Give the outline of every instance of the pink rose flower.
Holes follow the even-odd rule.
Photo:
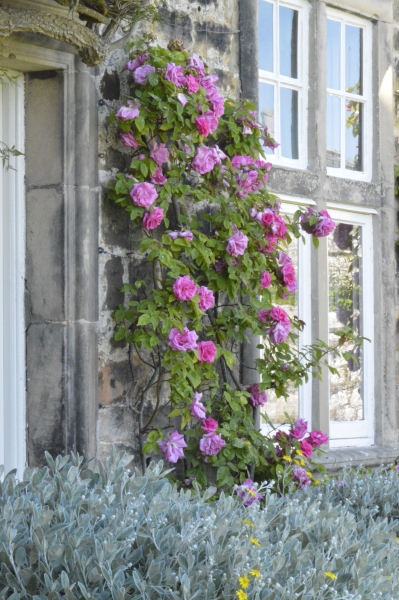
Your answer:
[[[198,304],[200,309],[204,311],[205,311],[213,307],[215,303],[215,298],[213,292],[206,287],[205,286],[201,286],[198,291],[199,300]]]
[[[188,65],[191,67],[195,68],[199,73],[199,74],[203,75],[204,71],[204,64],[203,62],[197,54],[194,53],[190,56]]]
[[[201,439],[199,443],[200,451],[205,455],[209,456],[213,456],[217,455],[224,446],[226,442],[222,439],[220,434],[210,433],[204,435]]]
[[[164,213],[163,208],[154,207],[151,213],[147,212],[144,216],[142,222],[143,227],[148,230],[152,230],[156,228],[160,225],[163,220]]]
[[[159,167],[157,167],[154,172],[154,173],[150,175],[152,183],[155,184],[162,185],[166,183],[167,182],[167,178],[163,175],[162,169]]]
[[[213,363],[215,359],[217,353],[217,349],[212,341],[203,341],[198,343],[198,348],[199,362],[201,363],[205,362],[209,363]]]
[[[116,117],[118,117],[125,121],[134,119],[135,118],[139,116],[139,107],[142,106],[138,103],[132,103],[128,106],[124,106],[120,107],[118,111],[116,113]]]
[[[248,237],[244,234],[238,230],[236,226],[233,226],[233,234],[229,239],[228,237],[228,242],[226,247],[226,251],[232,256],[236,257],[240,255],[243,255],[247,247],[248,243]]]
[[[270,310],[270,315],[273,320],[284,323],[289,324],[290,324],[290,321],[288,316],[285,310],[280,306],[276,306]]]
[[[212,111],[207,111],[202,115],[195,118],[195,122],[198,130],[201,135],[205,137],[212,133],[217,129],[218,125],[218,121],[215,115]]]
[[[192,162],[192,168],[200,174],[204,174],[212,171],[216,164],[216,158],[214,149],[202,146],[197,148],[196,154]]]
[[[307,442],[306,440],[302,440],[300,443],[300,447],[303,454],[306,458],[308,458],[312,455],[313,451],[313,449],[312,445]]]
[[[200,401],[202,397],[202,393],[199,393],[195,392],[194,395],[194,400],[190,406],[190,410],[191,414],[194,418],[200,419],[204,419],[206,416],[206,409],[205,407]]]
[[[287,262],[281,269],[282,274],[285,287],[287,288],[290,293],[294,293],[297,288],[297,282],[296,277],[295,270],[292,264]]]
[[[275,235],[279,238],[284,238],[285,234],[287,233],[288,229],[283,218],[279,215],[274,215],[274,222],[272,226],[271,225],[272,233]]]
[[[316,226],[314,233],[315,237],[324,237],[329,235],[335,228],[335,222],[331,218],[329,214],[326,210],[319,210],[319,220]]]
[[[199,88],[199,85],[197,81],[193,75],[189,74],[186,78],[186,82],[187,90],[189,94],[192,94],[197,92]]]
[[[186,79],[183,73],[184,70],[182,66],[177,66],[173,63],[169,63],[166,68],[165,79],[172,82],[176,87],[180,87],[186,83]]]
[[[195,331],[191,331],[185,326],[183,333],[177,328],[172,328],[169,334],[168,339],[168,345],[174,350],[181,351],[194,350],[197,346],[197,342],[198,336]]]
[[[176,463],[179,459],[184,457],[184,453],[183,448],[187,447],[187,445],[182,434],[180,434],[176,431],[172,432],[167,440],[158,442],[160,449],[164,453],[167,460],[172,463]]]
[[[260,214],[260,221],[264,227],[270,227],[274,224],[275,216],[272,210],[268,208],[265,212]]]
[[[149,55],[143,54],[145,55],[140,55],[136,56],[133,60],[127,61],[129,62],[125,65],[125,69],[130,71],[134,71],[149,59],[150,57]]]
[[[314,430],[309,433],[309,435],[307,439],[310,444],[314,447],[317,447],[323,444],[327,444],[328,442],[328,435],[322,433],[321,431]]]
[[[259,406],[263,406],[267,401],[267,395],[265,391],[261,392],[260,390],[259,392],[259,384],[252,384],[251,386],[247,387],[247,391],[250,392],[250,403],[251,403],[253,407]]]
[[[188,101],[186,97],[183,93],[179,93],[177,96],[177,97],[179,101],[183,107],[186,105]]]
[[[166,147],[167,146],[163,143],[157,144],[155,141],[150,152],[150,157],[155,161],[158,166],[163,166],[161,165],[167,162],[168,162],[169,156],[169,152]]]
[[[143,207],[148,209],[151,204],[153,204],[158,196],[158,195],[153,184],[145,182],[134,184],[130,194],[132,200],[135,205]]]
[[[221,117],[224,113],[224,104],[225,100],[218,92],[217,88],[214,88],[211,92],[207,94],[207,99],[209,100],[212,111],[214,112],[216,117]]]
[[[271,274],[266,271],[263,271],[261,275],[260,285],[260,289],[264,289],[269,287],[271,283]]]
[[[300,418],[295,421],[289,434],[293,437],[297,439],[303,439],[306,434],[308,430],[308,422],[302,418]]]
[[[271,341],[276,344],[279,344],[285,341],[289,334],[290,328],[290,324],[283,323],[278,321],[268,332]]]
[[[282,252],[282,251],[278,253],[278,259],[279,263],[283,266],[287,264],[288,263],[292,263],[292,259],[284,252]]]
[[[155,72],[155,68],[154,67],[150,65],[144,64],[143,66],[137,67],[135,71],[134,72],[134,80],[137,84],[143,85],[147,84],[148,80],[148,77],[151,72]]]
[[[195,295],[197,291],[197,287],[195,283],[191,279],[188,275],[184,276],[179,276],[176,280],[173,286],[173,292],[176,297],[178,301],[187,301],[192,300]]]
[[[258,317],[261,322],[264,323],[266,322],[269,316],[270,312],[270,310],[262,310],[262,309],[258,311]]]
[[[243,156],[239,155],[235,155],[231,160],[231,161],[233,168],[238,168],[241,166],[246,166],[251,165],[254,163],[254,159],[252,157],[243,155]]]
[[[216,165],[220,165],[222,160],[226,159],[227,157],[225,153],[217,146],[219,145],[215,145],[214,149],[213,147],[212,149],[214,156],[215,163]],[[222,170],[225,170],[225,167],[223,166],[221,171],[222,173]]]
[[[138,143],[131,132],[125,133],[121,132],[120,135],[121,140],[122,140],[126,147],[130,147],[135,148],[139,147]]]
[[[215,433],[218,427],[218,423],[215,419],[211,418],[208,418],[203,421],[201,428],[206,432],[204,433]]]
[[[200,80],[200,84],[205,90],[207,94],[211,94],[217,90],[216,86],[214,84],[219,79],[218,76],[214,75],[209,75],[202,77]]]

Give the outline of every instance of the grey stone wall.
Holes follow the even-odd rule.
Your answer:
[[[394,18],[393,41],[393,79],[394,101],[394,127],[395,149],[395,165],[399,167],[399,0],[394,0]],[[396,326],[396,361],[399,365],[399,245],[396,245],[396,281],[395,292]],[[395,224],[396,231],[395,236],[396,242],[399,242],[399,198],[396,196],[396,204],[397,216]],[[397,397],[399,398],[399,369],[397,369],[396,380]],[[399,428],[399,402],[398,402],[397,425]]]
[[[112,53],[100,70],[98,80],[100,102],[99,113],[99,157],[100,179],[103,190],[100,212],[100,237],[99,260],[100,273],[99,366],[99,439],[98,454],[101,458],[107,455],[112,444],[134,453],[138,458],[137,437],[137,422],[134,410],[134,402],[145,380],[146,370],[135,355],[132,361],[126,346],[113,341],[114,325],[111,314],[124,299],[120,290],[124,282],[145,278],[146,274],[142,267],[137,248],[140,232],[130,225],[127,214],[117,206],[107,203],[105,197],[107,184],[117,170],[125,166],[127,158],[122,146],[117,140],[115,128],[108,125],[108,116],[112,110],[119,106],[129,92],[126,75],[120,73],[126,61],[126,54],[122,49]],[[171,38],[182,38],[186,49],[194,49],[209,66],[211,71],[219,76],[219,84],[225,95],[237,98],[241,95],[239,72],[239,0],[167,0],[161,7],[161,20],[149,28],[160,44],[166,45]],[[257,0],[250,0],[249,4],[257,7]],[[135,36],[141,35],[138,29]]]

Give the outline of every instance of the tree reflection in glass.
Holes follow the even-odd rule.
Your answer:
[[[329,341],[331,345],[336,339],[335,332],[344,326],[350,327],[356,335],[362,335],[362,322],[363,318],[362,303],[362,227],[354,225],[339,223],[336,228],[333,235],[328,238],[329,299]],[[347,421],[360,420],[364,418],[363,405],[363,372],[361,351],[357,351],[356,359],[351,358],[347,360],[333,356],[329,359],[331,365],[339,370],[339,375],[330,375],[330,420],[335,421]],[[344,352],[352,352],[352,346],[350,342],[346,342],[344,347],[340,348]]]

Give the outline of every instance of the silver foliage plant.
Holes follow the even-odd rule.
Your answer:
[[[292,600],[399,598],[399,545],[397,541],[399,484],[398,472],[391,468],[380,468],[373,472],[348,473],[324,486],[303,489],[283,497],[266,492],[264,501],[246,508],[237,497],[224,494],[214,500],[215,487],[201,493],[198,488],[180,491],[166,479],[162,462],[151,464],[143,477],[138,471],[131,473],[126,468],[132,457],[115,451],[105,464],[84,463],[80,456],[47,458],[48,467],[26,469],[19,483],[13,471],[4,477],[0,486],[0,598],[46,600],[60,599],[143,600],[161,599],[204,600],[232,599]]]

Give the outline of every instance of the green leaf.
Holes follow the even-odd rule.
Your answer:
[[[149,324],[151,320],[151,315],[147,313],[146,314],[142,314],[139,318],[137,324],[139,326],[143,326]]]

